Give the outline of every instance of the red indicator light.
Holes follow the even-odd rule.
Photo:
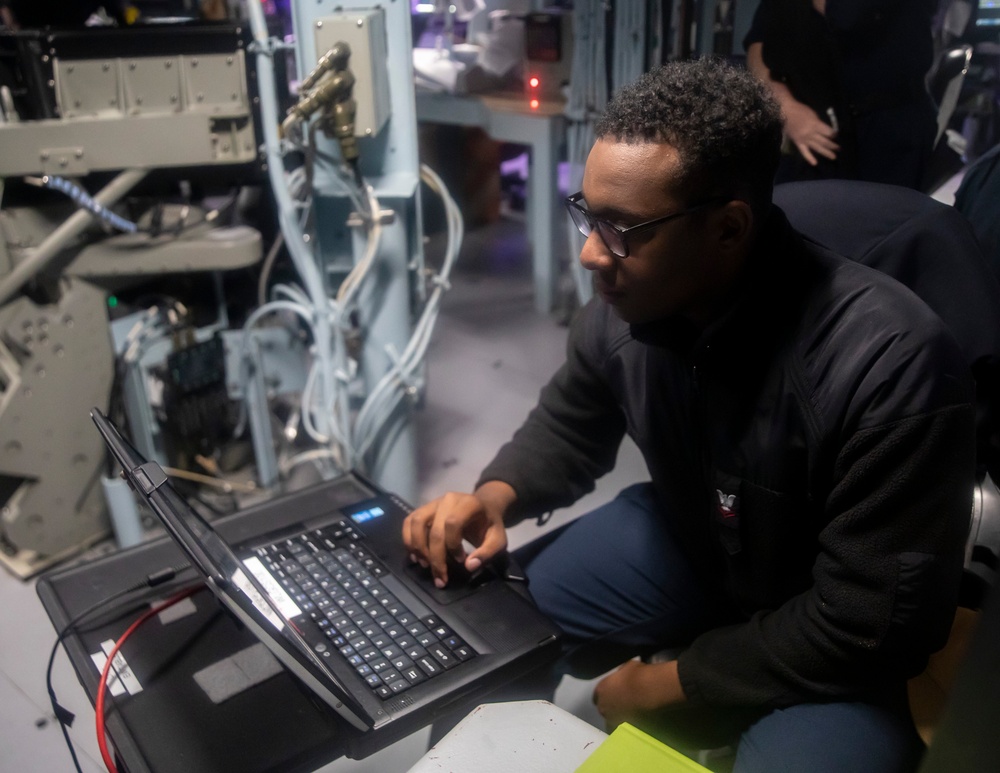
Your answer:
[[[529,103],[530,108],[533,110],[537,110],[540,104],[538,99],[531,99]]]
[[[536,76],[531,76],[528,81],[530,88],[535,89],[539,88],[540,83],[540,79]]]

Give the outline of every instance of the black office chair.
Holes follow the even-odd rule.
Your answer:
[[[983,472],[988,472],[994,480],[1000,480],[1000,281],[986,259],[970,223],[959,211],[914,190],[882,184],[841,180],[795,182],[777,186],[774,198],[795,228],[810,239],[830,249],[896,278],[922,298],[950,328],[967,358],[977,382],[977,459]]]
[[[955,208],[968,219],[984,251],[987,262],[1000,279],[1000,143],[978,157],[966,170],[955,194]]]

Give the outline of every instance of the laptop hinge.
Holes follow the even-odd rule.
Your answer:
[[[132,472],[135,482],[142,489],[142,493],[148,495],[157,489],[168,480],[166,475],[158,463],[154,462],[146,462],[133,470]]]

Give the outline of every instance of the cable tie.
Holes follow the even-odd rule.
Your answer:
[[[294,48],[293,44],[288,44],[272,36],[263,40],[255,39],[248,44],[247,51],[253,54],[262,54],[273,57],[277,51],[286,50],[290,50]]]
[[[422,387],[424,383],[423,379],[415,375],[405,377],[400,377],[400,382],[403,388],[404,394],[412,400],[417,401],[422,391]]]
[[[448,278],[440,275],[434,274],[430,279],[431,283],[442,288],[445,291],[449,291],[452,287]]]
[[[71,727],[75,719],[75,714],[54,700],[52,706],[57,720],[68,727]]]
[[[396,347],[392,343],[388,343],[383,348],[386,355],[389,359],[394,367],[400,367],[401,359]]]

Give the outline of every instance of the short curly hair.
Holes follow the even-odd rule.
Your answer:
[[[646,73],[617,93],[595,125],[596,138],[628,143],[645,142],[665,142],[677,149],[681,160],[681,174],[674,187],[691,201],[721,194],[746,199],[756,211],[762,211],[770,204],[774,178],[780,155],[782,120],[778,104],[758,79],[746,70],[712,57],[668,63]]]

